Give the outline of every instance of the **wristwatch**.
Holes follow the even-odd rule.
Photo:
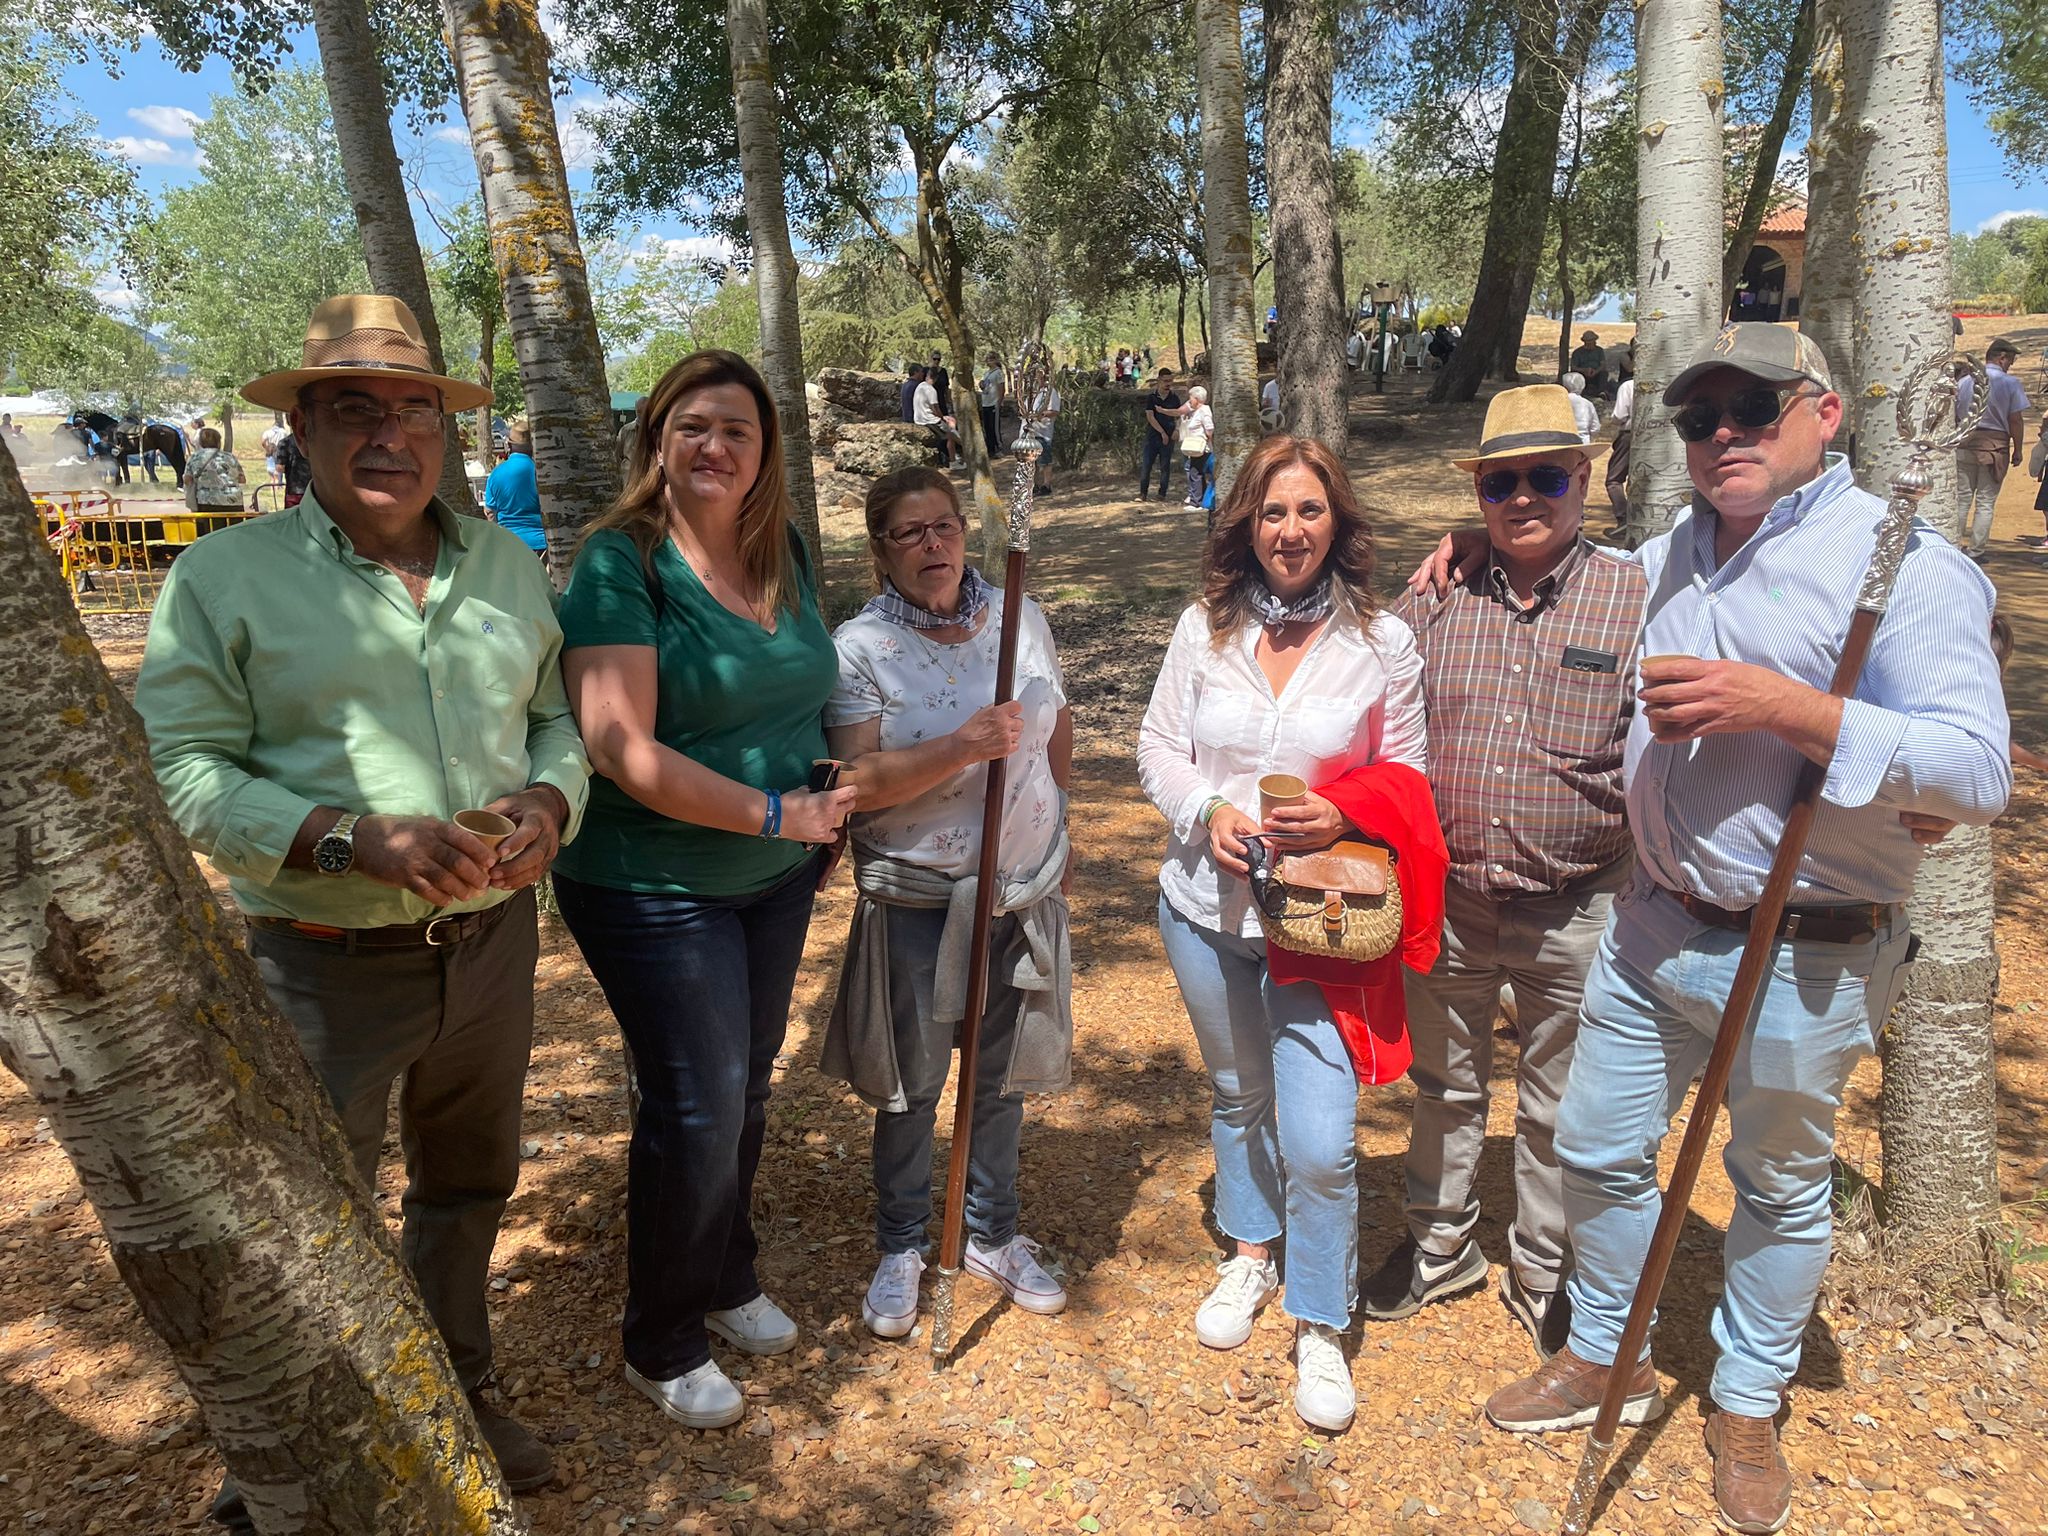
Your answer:
[[[313,860],[316,870],[323,875],[337,877],[349,874],[355,859],[353,832],[360,818],[359,813],[348,812],[342,815],[316,843],[313,850]]]

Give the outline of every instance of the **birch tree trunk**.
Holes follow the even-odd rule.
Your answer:
[[[1848,386],[1858,377],[1855,317],[1856,290],[1855,215],[1867,137],[1860,127],[1860,107],[1847,97],[1852,81],[1845,66],[1843,26],[1848,0],[1817,0],[1811,79],[1806,259],[1802,281],[1800,330],[1819,345],[1837,380]],[[1844,387],[1850,418],[1837,442],[1854,459],[1854,397],[1851,387]]]
[[[1254,248],[1249,195],[1249,160],[1240,8],[1236,0],[1195,0],[1203,177],[1204,240],[1208,259],[1208,311],[1214,319],[1207,338],[1210,403],[1216,425],[1214,441],[1216,497],[1219,505],[1260,433],[1253,272]]]
[[[0,749],[0,966],[0,1062],[24,1083],[48,1118],[104,1229],[117,1270],[168,1349],[261,1532],[427,1535],[524,1532],[432,1324],[350,1159],[327,1098],[267,997],[233,920],[215,904],[152,779],[141,722],[107,674],[49,554],[10,457],[0,451],[0,623],[15,641],[0,654],[0,693],[8,702]]]
[[[1334,217],[1336,198],[1331,136],[1337,18],[1335,0],[1265,0],[1269,78],[1265,122],[1277,328],[1277,374],[1283,428],[1321,440],[1341,457],[1345,447],[1347,420],[1344,355],[1344,307],[1340,248]]]
[[[364,0],[313,0],[312,12],[338,148],[363,245],[369,279],[377,292],[398,298],[411,309],[420,326],[434,370],[449,375],[427,274],[394,141],[380,58]],[[453,509],[474,514],[476,505],[460,446],[458,421],[452,413],[444,421],[446,449],[437,494]]]
[[[1894,425],[1895,404],[1912,367],[1952,352],[1950,246],[1943,66],[1938,0],[1847,0],[1841,9],[1843,50],[1853,82],[1847,94],[1868,134],[1855,202],[1854,246],[1864,254],[1854,305],[1857,370],[1847,395],[1858,418],[1859,480],[1880,495],[1910,456]],[[1990,836],[1984,829],[1959,829],[1927,853],[1908,912],[1923,945],[1900,1006],[1884,1034],[1880,1125],[1886,1227],[1908,1250],[1986,1220],[1998,1205],[1993,1007],[1998,978]],[[1959,536],[1954,455],[1936,454],[1933,489],[1921,504],[1922,514],[1954,542]],[[1936,1249],[1963,1256],[1970,1246],[1943,1242]]]
[[[763,374],[778,405],[787,490],[815,569],[823,570],[797,295],[797,270],[788,223],[766,0],[727,0],[728,37],[735,91],[736,127],[760,321]]]
[[[578,530],[619,494],[620,482],[604,362],[571,200],[550,87],[548,43],[538,21],[537,0],[441,0],[453,65],[476,160],[490,238],[533,435],[533,454],[552,571],[558,584],[567,581]]]
[[[1635,13],[1638,78],[1637,325],[1632,453],[1627,495],[1630,506],[1629,542],[1637,543],[1671,527],[1693,496],[1682,442],[1671,426],[1661,393],[1719,326],[1723,315],[1720,287],[1724,234],[1721,16],[1717,0],[1642,0]]]

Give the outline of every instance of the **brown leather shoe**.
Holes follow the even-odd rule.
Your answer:
[[[1565,1346],[1531,1374],[1493,1393],[1485,1405],[1486,1416],[1498,1427],[1512,1432],[1527,1433],[1571,1429],[1593,1423],[1612,1367],[1592,1364]],[[1621,1417],[1622,1424],[1639,1425],[1657,1418],[1663,1411],[1661,1388],[1651,1360],[1645,1358],[1631,1375]]]
[[[479,1428],[495,1457],[507,1488],[516,1493],[531,1491],[549,1483],[555,1474],[551,1454],[527,1429],[510,1416],[498,1411],[487,1402],[482,1387],[467,1394]]]
[[[1780,1452],[1775,1419],[1741,1416],[1716,1409],[1709,1414],[1705,1432],[1706,1443],[1714,1459],[1714,1488],[1719,1521],[1728,1530],[1747,1536],[1767,1536],[1782,1529],[1789,1519],[1792,1482],[1787,1464]]]

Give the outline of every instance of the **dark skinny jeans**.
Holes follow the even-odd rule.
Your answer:
[[[1175,444],[1151,430],[1148,424],[1144,433],[1139,484],[1139,493],[1142,497],[1148,491],[1152,467],[1155,460],[1160,464],[1158,495],[1167,495],[1170,483],[1170,470],[1177,453]]]

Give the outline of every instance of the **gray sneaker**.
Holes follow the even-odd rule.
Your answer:
[[[1367,1280],[1361,1292],[1360,1311],[1369,1320],[1385,1322],[1407,1318],[1430,1304],[1482,1286],[1489,1276],[1489,1265],[1475,1242],[1468,1239],[1456,1254],[1445,1258],[1420,1250],[1412,1236],[1404,1238],[1379,1269]]]

